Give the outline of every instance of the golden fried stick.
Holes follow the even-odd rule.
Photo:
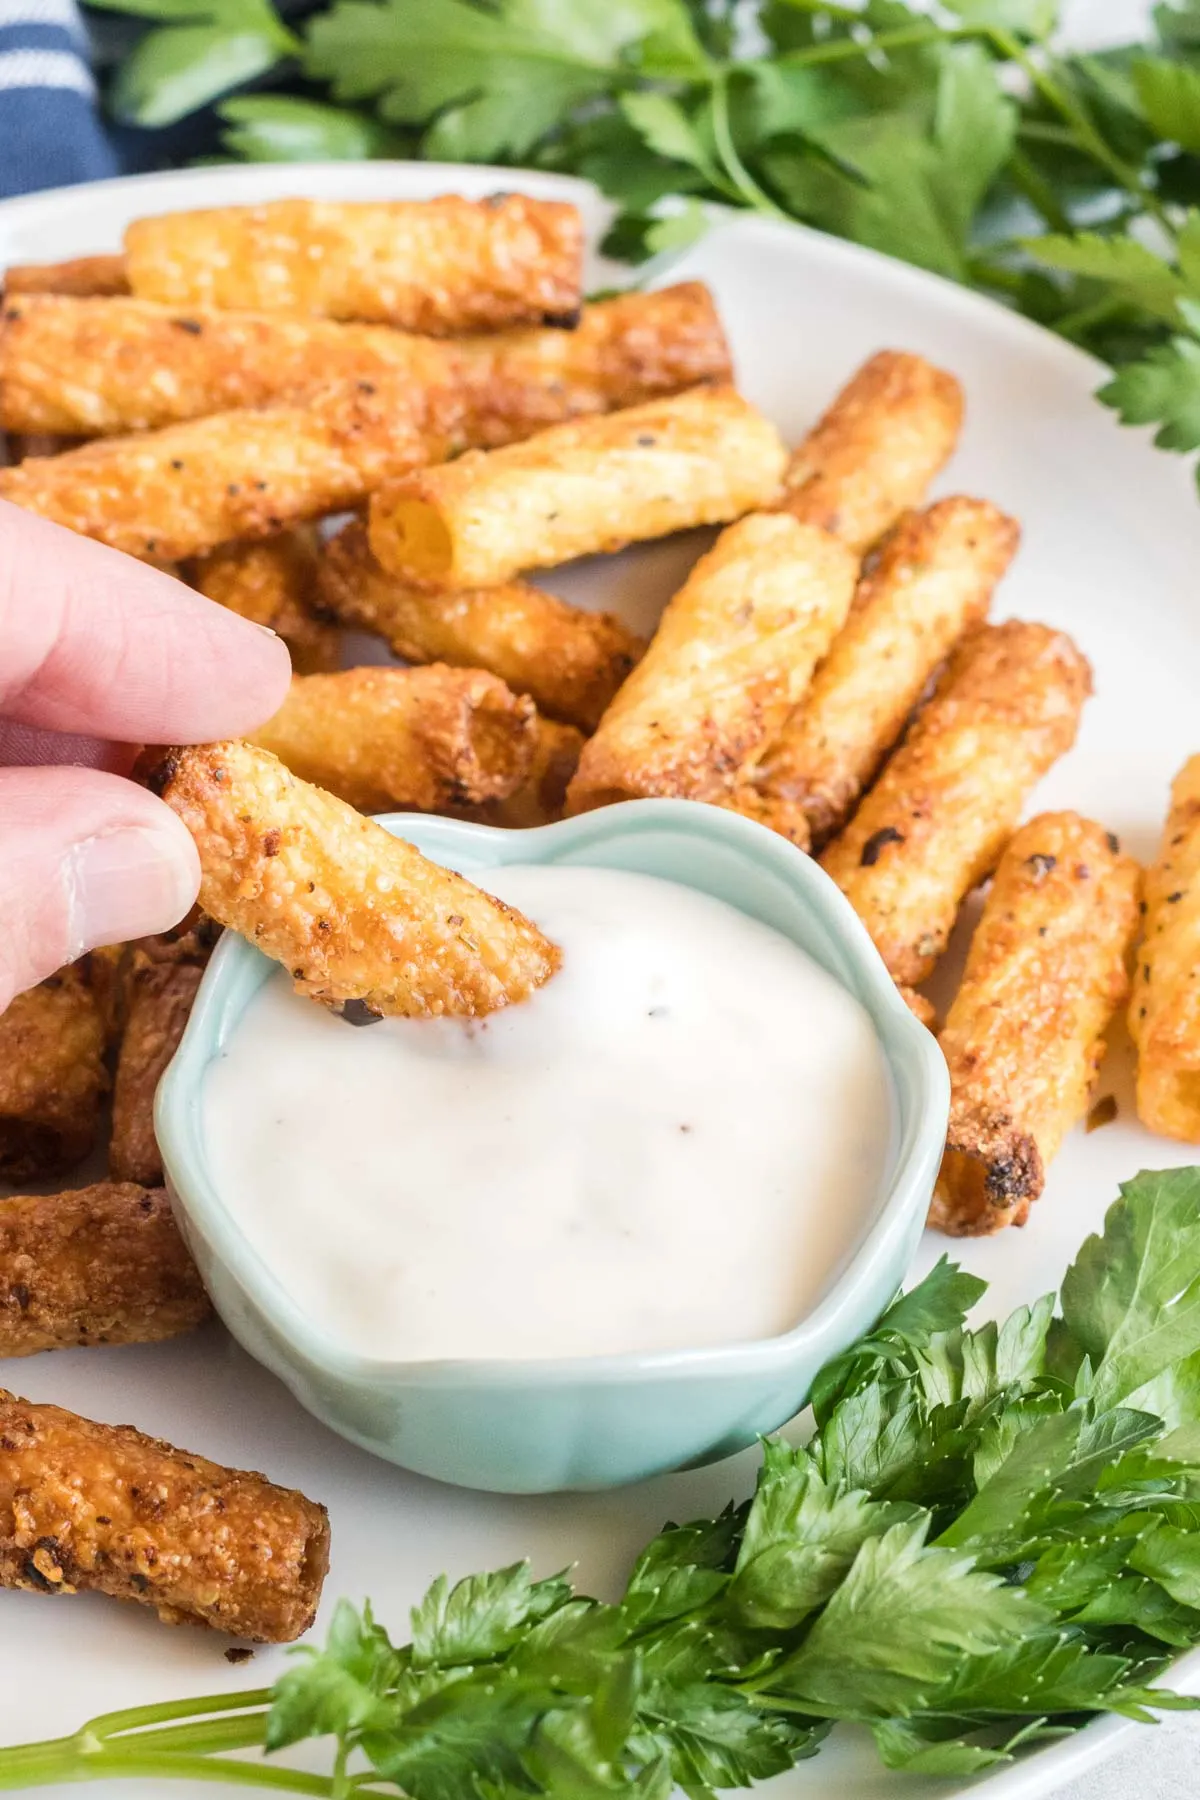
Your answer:
[[[69,528],[138,557],[175,561],[203,554],[235,539],[270,536],[285,526],[358,504],[379,483],[444,452],[446,445],[429,432],[413,396],[380,381],[369,391],[333,391],[307,408],[276,408],[225,413],[141,436],[102,439],[49,459],[34,459],[0,473],[0,496]]]
[[[129,290],[125,259],[122,254],[88,256],[57,263],[17,265],[10,266],[3,274],[3,293],[5,298],[16,295],[49,293],[79,297],[111,296],[128,294]]]
[[[701,282],[619,296],[585,307],[577,330],[521,329],[449,341],[417,336],[387,327],[346,324],[294,314],[172,308],[132,298],[91,300],[51,295],[11,296],[0,317],[0,426],[14,432],[53,432],[83,437],[156,429],[213,413],[251,406],[305,404],[329,386],[395,374],[421,389],[431,412],[444,420],[458,447],[494,448],[576,415],[606,411],[731,375],[728,350],[712,299]]]
[[[210,916],[244,935],[267,955],[290,969],[298,991],[335,1008],[357,1001],[350,1013],[475,1016],[523,999],[557,970],[560,954],[524,916],[438,865],[328,793],[297,779],[271,754],[240,742],[146,753],[141,773],[192,830],[202,865],[200,904]]]
[[[112,1130],[109,1151],[109,1172],[114,1180],[153,1186],[163,1179],[162,1161],[154,1130],[153,1107],[158,1083],[182,1039],[210,954],[210,944],[198,941],[192,949],[184,941],[170,953],[153,954],[142,948],[134,948],[126,978],[127,1008],[114,1082]]]
[[[577,813],[622,799],[661,796],[717,801],[728,793],[742,765],[781,724],[800,697],[848,613],[857,573],[857,558],[835,538],[784,513],[758,513],[727,527],[669,603],[645,657],[618,693],[583,752],[568,794],[567,811]]]
[[[470,452],[442,468],[427,468],[390,485],[372,497],[369,528],[372,549],[383,566],[407,581],[436,588],[466,588],[501,584],[523,569],[541,567],[696,525],[725,522],[776,497],[787,453],[773,425],[730,387],[698,389],[616,413],[555,426],[521,443],[490,452]]]
[[[455,343],[463,438],[467,446],[490,449],[518,440],[569,418],[626,408],[706,382],[726,383],[733,377],[730,353],[712,296],[703,282],[686,282],[650,292],[627,292],[584,307],[577,329],[567,332],[551,329],[512,331],[466,338]]]
[[[353,521],[326,545],[317,573],[317,605],[343,624],[379,632],[398,655],[411,662],[435,661],[490,670],[517,692],[529,694],[541,711],[587,730],[594,729],[610,700],[644,651],[645,642],[612,614],[587,612],[521,581],[493,588],[441,593],[419,589],[384,572],[371,552],[364,523]]]
[[[784,506],[797,517],[824,527],[861,552],[883,535],[904,510],[918,503],[930,482],[952,453],[961,427],[963,400],[958,381],[916,355],[883,350],[861,367],[792,456],[786,472]]]
[[[1013,620],[971,631],[956,650],[936,692],[844,831],[828,845],[821,859],[866,926],[895,981],[910,986],[925,981],[944,949],[963,897],[993,869],[1034,785],[1074,741],[1082,706],[1091,689],[1090,666],[1070,638],[1043,625]]]
[[[992,592],[1015,551],[1020,528],[988,502],[956,497],[904,517],[884,543],[877,563],[860,581],[850,615],[804,696],[733,798],[732,805],[804,846],[811,840],[819,846],[844,823],[861,793],[870,783],[932,677],[962,631],[985,616]]]
[[[947,1146],[930,1213],[930,1224],[955,1235],[981,1235],[1026,1222],[1031,1204],[1043,1191],[1046,1170],[1068,1130],[1085,1116],[1097,1070],[1105,1053],[1104,1030],[1129,991],[1128,965],[1138,926],[1140,868],[1102,827],[1072,812],[1042,814],[1018,830],[1002,856],[974,935],[962,981],[938,1038],[952,1078]]]
[[[0,424],[17,431],[54,431],[89,437],[157,429],[215,413],[250,407],[305,404],[332,386],[388,376],[404,378],[440,405],[458,405],[458,349],[450,344],[381,327],[349,325],[295,315],[166,307],[133,298],[77,299],[53,294],[7,298],[0,323]]]
[[[105,1020],[89,981],[87,963],[64,968],[34,988],[16,996],[0,1017],[0,1179],[18,1183],[64,1173],[78,1164],[93,1148],[109,1083],[104,1061],[107,1038]]]
[[[287,645],[295,672],[302,675],[322,673],[338,668],[342,644],[337,628],[315,615],[319,551],[312,527],[298,526],[259,541],[228,544],[186,564],[181,573],[190,584],[214,601],[277,633]]]
[[[0,1357],[22,1356],[46,1350],[93,1345],[157,1342],[191,1330],[208,1316],[210,1309],[205,1289],[177,1230],[165,1192],[135,1184],[110,1182],[49,1196],[30,1195],[0,1199]]]
[[[562,818],[569,783],[577,767],[584,742],[583,734],[572,726],[539,717],[536,722],[537,737],[530,769],[520,786],[510,796],[486,803],[468,814],[480,822],[510,829],[534,828]]]
[[[125,232],[127,274],[134,295],[168,304],[295,311],[337,319],[375,321],[440,336],[524,324],[574,325],[581,302],[583,231],[579,212],[571,205],[508,192],[477,201],[449,195],[423,201],[347,202],[288,199],[257,205],[173,213],[134,220]]]
[[[1187,1142],[1200,1141],[1200,882],[1200,755],[1188,759],[1174,780],[1159,855],[1146,871],[1144,925],[1129,1009],[1129,1026],[1138,1056],[1136,1098],[1138,1117],[1152,1132]]]
[[[0,1389],[0,1586],[56,1595],[88,1590],[154,1607],[164,1623],[194,1622],[258,1642],[291,1642],[311,1626],[328,1564],[329,1530],[326,1508],[255,1473],[230,1470],[126,1426],[96,1423],[53,1405],[30,1403]]]
[[[325,789],[364,813],[409,807],[429,811],[508,797],[528,775],[537,738],[536,710],[530,697],[514,695],[502,681],[487,672],[434,664],[416,668],[361,667],[339,673],[294,678],[284,705],[250,739],[280,759],[294,774]]]

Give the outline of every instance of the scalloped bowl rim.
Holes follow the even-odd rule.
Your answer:
[[[390,1359],[365,1356],[306,1318],[300,1304],[239,1228],[208,1169],[194,1167],[185,1119],[199,1104],[204,1077],[215,1049],[235,1023],[227,1017],[230,983],[250,958],[269,962],[250,942],[227,930],[210,961],[178,1051],[158,1085],[155,1122],[173,1201],[289,1348],[311,1365],[341,1380],[383,1389],[398,1384],[454,1387],[523,1384],[533,1389],[636,1381],[653,1376],[718,1375],[779,1369],[808,1354],[821,1354],[866,1280],[901,1249],[915,1208],[928,1202],[919,1177],[936,1140],[939,1156],[949,1107],[949,1073],[935,1039],[906,1006],[862,923],[833,881],[813,859],[761,824],[724,809],[688,800],[634,800],[520,832],[429,814],[394,812],[375,816],[393,835],[411,836],[435,862],[453,845],[499,844],[551,863],[543,847],[579,848],[620,837],[655,821],[722,842],[785,878],[835,929],[864,989],[862,997],[885,1056],[896,1122],[886,1192],[873,1219],[818,1303],[784,1334],[692,1349],[549,1358],[495,1359]],[[918,1097],[907,1127],[896,1092],[895,1063],[907,1056]],[[462,857],[464,872],[526,861],[522,853],[484,861]]]

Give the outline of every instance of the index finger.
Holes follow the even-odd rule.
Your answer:
[[[165,574],[0,501],[0,715],[19,724],[127,742],[202,742],[245,734],[277,710],[287,690],[291,667],[285,646],[273,634],[216,605]]]

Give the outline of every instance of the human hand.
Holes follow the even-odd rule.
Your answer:
[[[244,734],[270,716],[284,699],[290,674],[288,653],[279,639],[146,566],[0,501],[0,1005],[89,949],[164,930],[182,918],[197,897],[199,866],[192,838],[176,815],[159,800],[125,778],[141,743],[201,742]]]

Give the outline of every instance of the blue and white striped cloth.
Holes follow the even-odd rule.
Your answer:
[[[88,63],[87,40],[75,0],[0,0],[0,197],[106,177],[117,172],[116,159],[99,120],[95,85]]]

